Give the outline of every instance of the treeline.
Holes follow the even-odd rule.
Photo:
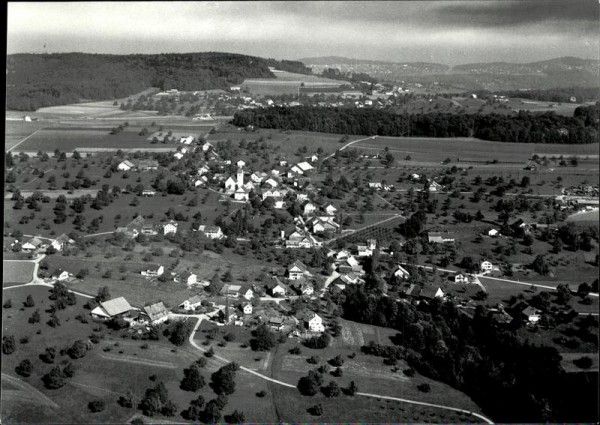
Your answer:
[[[232,85],[240,84],[245,78],[274,78],[267,66],[271,66],[295,72],[307,72],[301,68],[302,64],[290,61],[279,62],[275,60],[236,54],[210,52],[204,53],[138,55],[114,55],[77,53],[51,54],[17,54],[7,56],[7,108],[15,110],[35,110],[41,107],[59,105],[89,100],[103,100],[124,97],[140,92],[150,87],[158,87],[163,90],[175,88],[185,90],[228,89]]]
[[[312,69],[305,66],[302,62],[298,61],[283,60],[279,61],[275,59],[270,58],[266,60],[268,66],[274,67],[279,70],[288,72],[308,75],[312,75]]]
[[[326,78],[340,80],[350,81],[358,83],[365,81],[365,82],[374,83],[378,82],[376,79],[365,73],[347,72],[342,72],[336,68],[325,68],[322,72],[322,76]]]
[[[483,308],[477,308],[473,319],[461,312],[451,302],[431,301],[429,305],[421,304],[418,308],[409,304],[397,302],[389,297],[375,296],[360,286],[347,286],[339,303],[343,309],[343,317],[349,320],[394,328],[400,332],[395,338],[396,348],[366,347],[363,351],[372,354],[404,359],[422,374],[431,378],[443,381],[466,393],[497,422],[597,422],[596,400],[597,394],[597,373],[577,374],[566,373],[560,364],[561,357],[554,347],[530,345],[513,331],[497,326]]]
[[[290,108],[282,107],[237,111],[232,124],[239,126],[251,125],[264,128],[276,128],[284,130],[298,130],[355,135],[404,136],[411,137],[474,137],[491,141],[529,143],[555,143],[578,144],[594,143],[598,141],[598,105],[576,108],[574,118],[557,115],[552,112],[540,114],[522,111],[513,116],[493,114],[460,114],[438,113],[416,114],[396,114],[388,110],[372,109],[310,107],[302,106]]]
[[[484,91],[485,90],[473,92],[479,96],[477,97],[486,97],[494,94],[506,96],[512,98],[520,98],[561,103],[569,103],[571,97],[575,97],[577,103],[596,101],[599,99],[599,87],[568,87],[566,88],[538,89],[536,90],[520,90],[496,92]]]

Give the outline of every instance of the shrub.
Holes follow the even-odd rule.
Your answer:
[[[4,302],[3,307],[3,308],[8,309],[12,308],[12,303],[11,299],[8,299]]]
[[[85,356],[88,350],[88,346],[85,342],[81,340],[76,340],[73,344],[67,351],[67,353],[71,358],[76,359],[81,358]]]
[[[579,358],[572,361],[578,367],[582,369],[587,369],[591,368],[593,364],[593,360],[589,357],[587,356],[583,356]]]
[[[289,350],[289,353],[295,355],[299,355],[301,354],[301,350],[300,347],[294,347]]]
[[[341,357],[342,356],[338,355],[332,359],[329,360],[329,364],[335,367],[339,367],[343,365],[344,361]]]
[[[314,356],[314,355],[307,359],[307,362],[311,364],[318,364],[320,361],[320,357],[318,356]]]
[[[62,370],[57,365],[51,371],[42,378],[45,386],[49,389],[56,389],[60,388],[66,384],[66,377]]]
[[[100,400],[95,400],[88,403],[88,408],[90,411],[94,413],[103,411],[105,409],[105,405],[104,401]]]
[[[184,377],[179,387],[185,391],[191,391],[195,392],[206,385],[204,378],[200,373],[199,367],[194,363],[188,368],[184,369]]]
[[[261,398],[265,397],[267,393],[265,392],[267,391],[262,390],[256,393],[257,398],[258,397]]]
[[[316,416],[321,416],[323,413],[323,408],[321,404],[320,403],[308,409],[308,411],[311,415]]]
[[[31,307],[35,306],[35,303],[32,296],[30,295],[28,295],[25,302],[24,301],[24,306],[27,307]]]
[[[417,386],[417,389],[422,392],[427,393],[431,391],[431,389],[430,385],[426,383],[422,383]]]
[[[328,398],[334,398],[339,396],[340,392],[339,386],[338,386],[336,382],[332,381],[330,381],[328,385],[322,388],[322,391],[324,395]]]

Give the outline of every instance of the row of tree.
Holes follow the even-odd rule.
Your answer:
[[[239,111],[234,116],[233,124],[239,126],[251,125],[256,127],[360,135],[401,136],[414,137],[474,137],[490,141],[532,143],[558,143],[577,144],[594,143],[598,141],[599,124],[598,119],[599,107],[595,105],[576,108],[574,117],[559,116],[552,112],[540,114],[521,111],[515,116],[492,114],[459,114],[438,113],[416,114],[396,114],[389,110],[370,109],[310,107],[283,107],[267,108]]]

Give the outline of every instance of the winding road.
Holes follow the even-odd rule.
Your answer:
[[[491,424],[495,423],[483,415],[467,410],[448,406],[394,397],[368,393],[357,392],[355,395],[359,396],[392,400],[405,403],[418,405],[454,411],[471,415],[481,420],[484,423]],[[207,350],[199,346],[194,340],[195,334],[203,319],[208,317],[205,315],[192,315],[170,314],[170,316],[177,317],[196,317],[198,320],[189,337],[189,341],[192,346],[205,354]],[[275,384],[291,388],[295,388],[297,386],[262,374],[246,367],[240,365],[240,369],[257,377]],[[229,363],[230,361],[221,356],[214,354],[211,358],[215,358],[224,363]]]

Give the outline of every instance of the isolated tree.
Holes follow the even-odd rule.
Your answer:
[[[66,378],[63,372],[59,366],[55,366],[48,374],[44,375],[43,380],[45,386],[49,389],[56,389],[60,388],[66,384]]]
[[[198,365],[193,364],[188,368],[184,369],[184,377],[180,384],[180,388],[186,391],[196,391],[205,386],[205,382],[204,378],[201,374]]]
[[[560,284],[556,286],[557,294],[557,300],[559,304],[566,305],[568,304],[572,296],[571,291],[568,286],[567,284]]]
[[[93,400],[95,401],[90,401],[88,404],[88,409],[93,413],[102,412],[105,408],[105,402],[101,400]]]
[[[83,341],[82,340],[78,340],[73,343],[73,344],[67,351],[67,353],[72,359],[76,359],[84,357],[87,354],[88,348],[87,344]]]
[[[16,349],[16,345],[15,338],[13,335],[7,335],[2,338],[2,352],[3,354],[8,355],[12,354]]]
[[[340,392],[340,391],[339,387],[336,382],[332,381],[330,381],[327,386],[325,386],[322,390],[322,391],[327,398],[334,398],[339,396]]]
[[[549,266],[546,259],[544,255],[540,254],[541,255],[537,255],[532,264],[532,269],[538,273],[543,276],[547,275],[549,272]]]
[[[35,303],[33,299],[32,295],[28,295],[24,304],[25,307],[31,307],[35,306]]]
[[[358,393],[358,388],[355,382],[356,381],[351,381],[349,385],[346,390],[346,393],[351,396],[353,396],[357,391]]]
[[[252,333],[253,337],[250,341],[251,346],[252,350],[257,351],[269,351],[277,345],[277,338],[275,334],[263,323],[256,328]]]
[[[24,359],[24,360],[20,362],[16,369],[16,373],[24,377],[29,377],[31,374],[33,370],[33,366],[32,362],[28,359]]]

